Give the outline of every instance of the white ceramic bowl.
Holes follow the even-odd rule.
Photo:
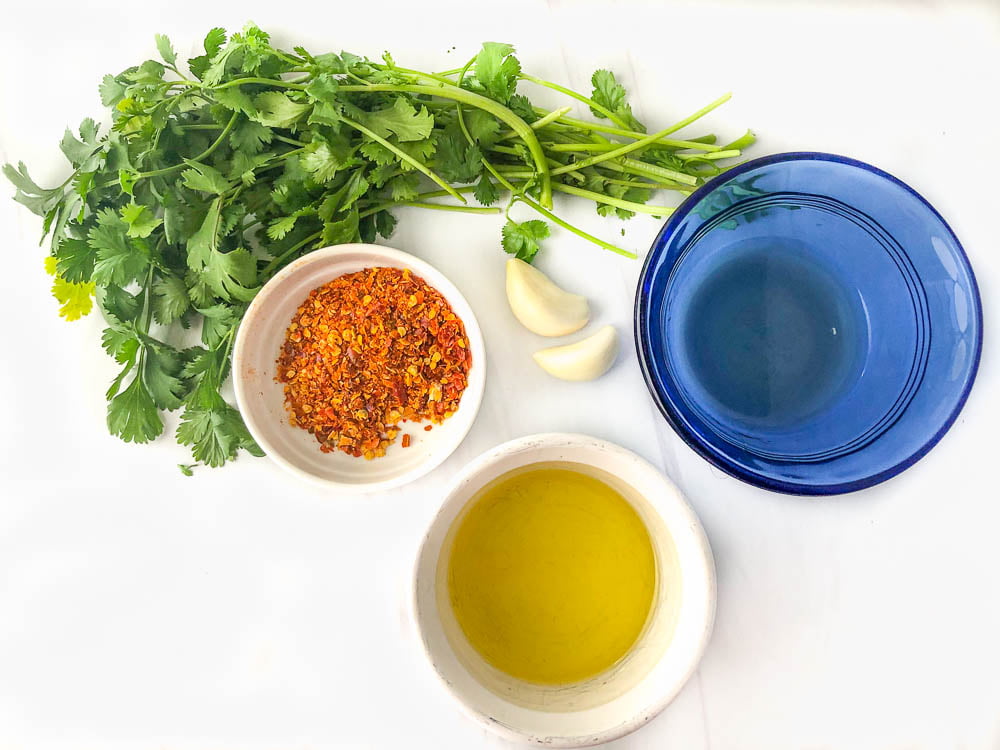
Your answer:
[[[429,472],[447,458],[467,434],[479,409],[485,383],[485,352],[481,331],[471,308],[456,287],[430,264],[404,252],[370,244],[346,244],[313,251],[285,267],[267,283],[250,304],[237,333],[233,354],[234,385],[237,403],[251,434],[270,458],[295,475],[346,492],[375,492],[404,484]],[[424,431],[422,424],[403,423],[403,432],[411,434],[412,445],[402,449],[400,436],[383,457],[367,460],[339,452],[324,453],[313,435],[288,423],[282,384],[275,381],[276,359],[294,313],[310,291],[342,275],[375,266],[407,268],[438,290],[463,322],[472,356],[469,379],[457,411],[430,431]]]
[[[663,709],[678,693],[696,667],[708,641],[714,620],[716,589],[713,557],[700,523],[679,490],[653,466],[624,448],[580,434],[542,434],[506,442],[474,460],[453,482],[424,539],[415,566],[414,615],[430,663],[463,709],[483,726],[506,738],[554,747],[577,747],[607,742],[635,730]],[[516,468],[539,462],[567,462],[610,483],[632,503],[649,529],[656,556],[658,583],[651,616],[635,646],[623,660],[606,672],[581,684],[555,687],[531,685],[509,677],[485,662],[467,642],[450,608],[447,590],[447,558],[455,523],[471,498],[488,482]]]

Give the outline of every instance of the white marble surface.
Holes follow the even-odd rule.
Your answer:
[[[997,77],[1000,72],[1000,7],[994,2],[721,3],[508,2],[485,4],[223,2],[122,3],[8,4],[0,30],[0,160],[24,159],[43,182],[65,174],[56,146],[64,127],[99,112],[98,79],[152,54],[152,33],[167,32],[182,53],[192,52],[208,27],[255,20],[284,42],[377,55],[384,49],[419,67],[449,67],[471,54],[483,38],[517,43],[526,68],[582,89],[597,65],[622,72],[642,117],[652,124],[677,118],[730,89],[736,98],[710,118],[713,129],[736,136],[750,125],[762,135],[755,154],[801,148],[840,152],[873,162],[912,184],[938,207],[963,239],[986,301],[986,342],[978,384],[956,425],[927,458],[883,486],[850,496],[811,501],[770,494],[721,475],[687,448],[654,413],[630,347],[631,296],[640,267],[559,233],[540,266],[593,299],[597,322],[617,325],[630,346],[610,375],[594,384],[568,385],[549,380],[529,359],[541,341],[516,326],[503,301],[497,220],[405,211],[393,244],[435,262],[465,291],[482,323],[491,356],[482,415],[463,445],[440,469],[408,488],[368,498],[341,498],[293,481],[265,460],[242,459],[232,467],[185,478],[174,467],[185,455],[169,438],[145,447],[128,446],[105,434],[103,392],[115,368],[99,351],[97,317],[70,325],[57,319],[36,243],[37,220],[6,199],[0,200],[2,366],[0,373],[0,748],[250,749],[345,748],[497,748],[506,746],[459,715],[422,662],[405,609],[412,557],[445,481],[471,457],[507,438],[547,430],[583,431],[624,444],[661,466],[688,495],[710,535],[719,570],[717,629],[700,670],[665,713],[615,748],[752,749],[1000,748],[1000,503],[996,475],[1000,245],[997,226]],[[642,250],[657,229],[654,220],[634,220],[621,241]],[[618,225],[559,204],[595,231],[617,236]]]

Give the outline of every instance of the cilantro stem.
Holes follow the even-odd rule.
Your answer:
[[[541,79],[531,75],[522,72],[518,77],[522,79],[561,93],[585,104],[606,117],[620,127],[624,129],[628,129],[628,124],[619,117],[616,113],[591,99],[579,93],[555,83]]]
[[[685,160],[697,159],[698,160],[714,160],[738,157],[742,152],[737,149],[728,149],[702,154],[679,154],[678,158]]]
[[[659,139],[675,131],[679,126],[675,125],[627,144],[625,144],[604,153],[595,155],[574,163],[551,170],[553,176],[595,165],[611,159],[616,159],[655,143]]]
[[[359,213],[359,218],[363,218],[389,208],[401,206],[406,206],[447,211],[480,214],[498,214],[503,212],[499,207],[489,207],[445,204],[419,201],[409,201],[389,202],[377,205]]]
[[[549,143],[543,144],[546,150],[560,152],[596,152],[611,151],[620,144],[610,143]],[[714,153],[727,153],[726,157],[713,156],[708,158],[727,158],[731,153],[722,151],[720,147],[692,141],[674,140],[664,138],[658,140],[654,145],[663,145],[680,149],[696,149],[702,151]],[[691,157],[706,158],[701,154],[696,154]],[[738,150],[735,155],[740,155]]]
[[[277,134],[273,134],[273,139],[287,144],[296,146],[300,147],[304,147],[308,145],[307,143],[302,141],[290,138]]]
[[[341,121],[346,125],[359,131],[389,150],[401,159],[409,164],[447,191],[454,197],[464,203],[467,201],[445,181],[420,161],[411,156],[394,144],[378,135],[368,128],[346,117],[341,117]]]
[[[624,167],[622,171],[680,182],[693,186],[697,185],[698,181],[696,177],[663,167],[645,162],[639,161],[633,159],[625,158],[622,161]]]
[[[609,243],[578,228],[561,219],[550,211],[546,209],[522,193],[515,200],[523,202],[531,207],[553,222],[576,235],[612,252],[631,259],[637,258],[636,254]]]
[[[310,243],[322,237],[322,229],[298,242],[282,254],[268,263],[261,272],[261,275],[268,278],[288,259],[295,253]]]
[[[642,204],[609,196],[561,183],[556,181],[553,185],[555,190],[572,195],[637,213],[642,213],[657,216],[666,216],[672,213],[675,209],[671,207]]]
[[[234,112],[218,137],[206,150],[189,161],[199,162],[211,155],[221,144],[232,129],[238,117],[238,113]],[[149,177],[158,176],[171,173],[187,166],[186,161],[172,166],[146,172],[141,172],[136,175],[136,180]]]
[[[551,208],[552,202],[551,177],[544,152],[532,128],[514,112],[505,106],[493,100],[475,93],[453,86],[435,86],[412,84],[376,84],[369,86],[340,86],[338,92],[353,92],[398,91],[432,96],[454,100],[483,110],[503,121],[513,129],[524,141],[535,163],[541,182],[540,203]]]
[[[295,81],[285,81],[281,79],[273,78],[249,77],[235,79],[215,86],[192,82],[192,85],[198,86],[212,90],[220,90],[246,84],[257,84],[277,86],[298,90],[304,90],[306,86]],[[300,81],[308,80],[311,76],[304,76]]]

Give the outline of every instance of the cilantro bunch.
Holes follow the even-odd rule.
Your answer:
[[[218,467],[242,450],[261,455],[238,413],[219,393],[228,376],[234,334],[248,304],[263,284],[285,265],[313,248],[390,236],[397,221],[390,209],[399,206],[478,213],[502,213],[495,205],[504,198],[507,218],[501,233],[502,249],[530,263],[550,229],[545,220],[513,221],[508,210],[521,202],[549,221],[608,250],[633,258],[634,254],[585,232],[553,214],[553,192],[593,201],[599,214],[627,219],[638,213],[665,216],[672,208],[648,203],[655,190],[691,191],[754,141],[751,133],[720,147],[712,134],[680,140],[670,137],[728,99],[727,95],[669,127],[650,133],[633,113],[622,85],[606,69],[594,72],[590,97],[524,73],[510,45],[489,42],[461,69],[429,74],[397,65],[387,53],[379,63],[347,53],[314,55],[299,46],[288,52],[274,47],[267,33],[252,25],[228,38],[224,29],[211,29],[204,41],[204,53],[181,64],[168,38],[156,36],[160,60],[148,60],[102,81],[99,94],[113,121],[105,133],[89,118],[59,144],[74,170],[61,186],[43,189],[32,180],[23,164],[3,168],[17,189],[15,199],[43,218],[43,241],[51,236],[47,261],[61,315],[72,321],[97,307],[107,323],[101,343],[122,369],[107,390],[109,431],[128,442],[147,443],[163,432],[162,411],[182,410],[176,436],[199,463]],[[596,120],[572,119],[569,106],[551,112],[537,107],[517,90],[521,80],[552,89],[586,106]],[[185,328],[199,333],[200,345],[181,348]]]

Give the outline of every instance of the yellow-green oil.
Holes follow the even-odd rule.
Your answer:
[[[641,634],[649,614],[656,586],[656,560],[649,533],[635,509],[620,493],[601,480],[576,470],[541,464],[502,475],[474,497],[456,524],[448,565],[449,600],[456,619],[470,644],[492,666],[514,678],[544,686],[577,683],[604,672],[625,656]]]

